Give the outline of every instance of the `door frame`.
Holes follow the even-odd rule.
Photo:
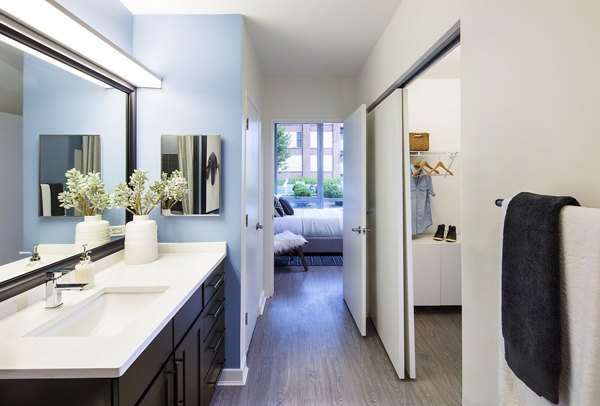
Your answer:
[[[274,186],[275,168],[275,125],[279,123],[290,123],[294,124],[309,123],[319,124],[330,123],[342,123],[345,119],[324,119],[271,119],[269,128],[267,134],[263,134],[268,142],[263,142],[263,163],[263,186],[265,196],[271,196],[275,194]],[[274,295],[274,242],[273,238],[274,228],[273,214],[269,199],[265,199],[263,208],[264,232],[263,246],[264,258],[263,262],[264,276],[264,285],[266,299]]]
[[[261,112],[246,88],[244,100],[244,112],[242,122],[242,183],[241,192],[242,198],[240,215],[241,219],[241,278],[240,283],[241,287],[240,314],[240,366],[243,370],[244,380],[245,381],[248,370],[246,363],[246,350],[245,346],[246,340],[245,316],[246,312],[246,295],[248,272],[248,267],[246,263],[246,226],[245,221],[247,197],[245,188],[246,170],[246,118],[248,118],[249,104],[251,104],[258,114],[259,119],[258,140],[259,144],[258,148],[259,156],[259,184],[258,221],[264,224],[263,210],[260,208],[264,206],[263,192],[264,184],[263,178],[264,168],[264,164],[262,159],[263,151],[261,147],[263,143],[262,124]],[[264,257],[259,254],[264,251],[263,239],[258,238],[258,252],[259,270]],[[263,286],[260,295],[258,316],[262,315],[262,309],[264,305],[265,287],[263,278]],[[262,267],[264,270],[264,263]]]

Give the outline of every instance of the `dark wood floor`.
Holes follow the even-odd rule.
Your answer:
[[[413,406],[424,405],[447,406],[461,404],[461,317],[459,308],[448,309],[432,308],[419,309],[415,314],[417,361],[417,379],[401,381],[397,377],[373,326],[370,322],[367,337],[361,337],[342,299],[342,267],[321,267],[311,266],[308,272],[301,272],[299,267],[277,267],[275,273],[275,294],[267,303],[264,314],[258,320],[248,355],[249,375],[245,386],[218,387],[211,405],[233,406],[238,405],[258,406],[269,405],[409,405]]]

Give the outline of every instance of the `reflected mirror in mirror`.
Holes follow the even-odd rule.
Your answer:
[[[170,212],[163,210],[163,215],[220,215],[221,210],[220,201],[220,190],[222,165],[221,158],[221,136],[216,135],[162,135],[161,142],[161,172],[169,174],[176,170],[180,170],[188,182],[188,192],[186,197],[171,208]]]
[[[64,183],[66,170],[74,167],[75,156],[74,149],[85,150],[84,144],[101,138],[98,153],[103,180],[108,191],[120,181],[125,180],[127,169],[127,145],[128,135],[127,124],[129,97],[127,91],[110,86],[83,74],[77,75],[61,67],[67,66],[57,61],[50,63],[4,42],[0,39],[0,135],[3,139],[0,154],[0,205],[0,265],[4,265],[22,259],[25,264],[28,255],[20,255],[18,251],[31,251],[34,245],[74,244],[75,227],[82,217],[66,215],[40,217],[40,184]],[[124,209],[112,209],[104,211],[103,218],[113,225],[124,225],[126,217]],[[53,255],[42,254],[42,261],[45,266],[57,260]],[[58,150],[58,144],[81,144],[81,147]],[[0,280],[5,279],[0,266]],[[50,176],[51,171],[56,173],[58,177]],[[80,248],[73,247],[74,251],[80,252]]]
[[[65,173],[70,169],[74,168],[84,175],[90,173],[101,173],[101,135],[40,135],[39,142],[40,153],[39,158],[39,179],[40,183],[39,194],[39,216],[43,217],[54,216],[64,217],[81,216],[81,214],[73,209],[65,209],[60,206],[58,194],[66,190],[66,180]]]

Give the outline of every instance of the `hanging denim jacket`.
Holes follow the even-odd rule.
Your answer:
[[[430,196],[435,196],[433,188],[432,180],[430,176],[411,176],[411,197],[412,235],[424,232],[432,223]],[[415,169],[411,164],[410,167],[411,175],[414,173]]]

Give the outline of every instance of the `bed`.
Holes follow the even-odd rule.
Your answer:
[[[309,209],[300,209],[298,208],[294,210],[294,215],[289,215],[274,218],[274,233],[277,234],[287,230],[291,231],[292,233],[304,236],[308,243],[303,249],[304,253],[313,254],[325,254],[342,253],[343,249],[342,236],[343,238],[343,208]]]

